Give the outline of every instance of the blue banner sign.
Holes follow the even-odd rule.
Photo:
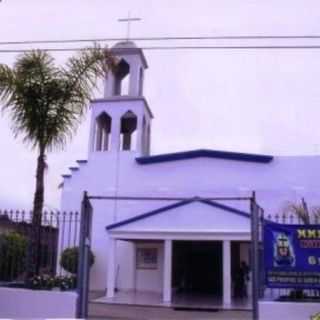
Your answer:
[[[320,288],[320,225],[292,225],[272,223],[265,223],[264,228],[264,264],[266,280],[266,285],[271,288]]]

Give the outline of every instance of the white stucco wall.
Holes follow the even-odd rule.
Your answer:
[[[73,292],[61,292],[38,290],[32,290],[12,288],[0,288],[0,318],[28,318],[32,319],[39,318],[76,318],[76,310],[77,294]]]
[[[259,301],[259,319],[262,320],[279,319],[302,320],[312,320],[315,316],[320,314],[320,308],[319,303],[308,303],[300,302],[296,303],[292,302],[283,302],[263,301]]]
[[[164,252],[162,243],[143,243],[141,244],[137,244],[137,248],[157,248],[158,252],[157,268],[153,269],[136,269],[136,285],[134,289],[138,291],[145,291],[161,293],[163,288],[163,261],[164,257],[163,256]]]

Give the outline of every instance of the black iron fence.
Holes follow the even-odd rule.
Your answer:
[[[266,219],[277,223],[288,224],[305,224],[305,223],[302,217],[297,214],[289,213],[291,214],[283,213],[279,213],[281,214],[270,215],[270,214],[264,217]],[[310,220],[310,224],[319,224],[320,222],[320,215],[316,214],[310,214],[309,216]]]
[[[43,211],[40,232],[40,240],[38,261],[40,273],[38,274],[54,277],[76,274],[77,272],[80,223],[80,214],[77,212],[51,212]],[[28,245],[34,230],[32,226],[32,212],[7,210],[0,210],[0,280],[1,284],[6,284],[10,282],[22,281],[26,281],[26,263],[28,251]]]
[[[33,289],[50,289],[58,287],[62,290],[76,290],[78,295],[77,306],[77,317],[86,318],[88,314],[89,270],[94,261],[94,256],[91,250],[91,230],[93,210],[86,192],[84,192],[81,208],[81,212],[74,212],[44,211],[41,216],[41,226],[32,226],[32,212],[7,210],[0,210],[0,286],[26,287]],[[30,278],[27,272],[27,261],[30,261],[30,244],[34,245],[33,238],[34,232],[40,232],[39,240],[36,246],[37,254],[36,269],[40,271]]]

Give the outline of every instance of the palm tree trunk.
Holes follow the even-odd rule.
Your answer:
[[[36,185],[34,197],[33,207],[32,224],[30,229],[31,235],[30,233],[29,241],[27,263],[27,277],[29,278],[35,275],[38,275],[40,270],[41,256],[41,228],[42,214],[44,199],[44,174],[46,165],[45,160],[44,148],[40,147],[39,154],[37,161],[36,176]]]

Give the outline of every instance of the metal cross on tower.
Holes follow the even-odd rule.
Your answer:
[[[131,22],[136,21],[141,21],[141,19],[139,18],[131,18],[130,16],[130,12],[128,12],[128,17],[126,18],[122,18],[117,20],[120,22],[127,22],[127,40],[129,40],[130,36],[130,32]]]

